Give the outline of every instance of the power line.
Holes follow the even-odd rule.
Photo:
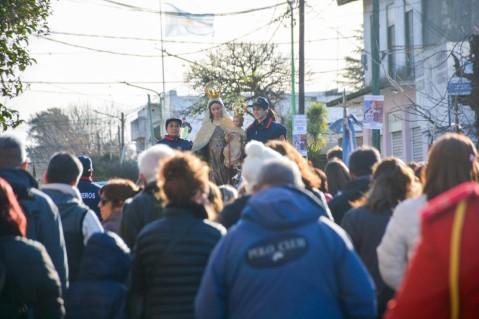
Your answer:
[[[50,31],[50,34],[71,36],[82,37],[103,38],[107,39],[124,40],[142,41],[149,42],[160,42],[163,41],[159,38],[140,38],[136,37],[116,36],[112,35],[90,34],[78,33],[55,31]],[[165,43],[193,44],[211,44],[215,45],[222,44],[217,42],[203,41],[169,40],[163,39],[164,44]],[[330,41],[339,39],[336,36],[331,38],[322,38],[312,39],[304,42],[311,43],[325,41]],[[291,42],[276,42],[268,41],[271,43],[281,45],[291,45]],[[300,42],[295,40],[294,44],[298,44]],[[354,36],[344,37],[347,38],[354,38]],[[267,24],[268,28],[272,24]]]
[[[162,56],[160,55],[148,55],[134,54],[128,53],[118,52],[107,50],[97,49],[89,47],[73,44],[43,36],[37,36],[40,38],[50,41],[73,47],[84,49],[97,52],[104,53],[119,55],[128,56],[138,57],[151,58],[157,58]]]
[[[188,17],[193,17],[216,16],[230,16],[246,14],[271,9],[288,4],[285,2],[274,5],[264,7],[256,8],[233,12],[215,13],[210,12],[208,13],[187,13]],[[110,0],[102,0],[102,1],[114,4],[132,11],[146,12],[148,13],[159,14],[161,11],[148,9],[136,6],[130,5],[116,1]],[[175,16],[184,16],[185,13],[173,11],[164,11],[162,12],[164,15]]]
[[[70,85],[68,84],[77,85],[113,85],[111,84],[120,85],[118,84],[123,85],[123,83],[116,81],[117,82],[105,81],[35,81],[23,80],[22,82],[26,84],[61,84]],[[134,83],[145,84],[160,84],[164,82],[160,81],[134,81]],[[164,83],[184,83],[184,81],[178,81],[167,81]]]

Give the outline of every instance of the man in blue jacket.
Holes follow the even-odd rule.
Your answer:
[[[291,167],[284,159],[272,159],[265,163],[258,177],[258,182],[254,188],[255,195],[251,198],[243,212],[240,221],[217,245],[210,258],[195,303],[196,319],[234,318],[329,318],[374,318],[376,314],[374,284],[353,248],[345,233],[325,216],[325,209],[312,197],[294,186],[295,174]]]
[[[83,168],[82,175],[78,183],[77,187],[80,191],[83,202],[92,210],[94,211],[100,221],[102,220],[100,210],[98,206],[100,201],[100,197],[99,192],[101,186],[93,181],[92,177],[93,173],[93,164],[91,158],[87,156],[83,155],[78,157],[81,163]]]

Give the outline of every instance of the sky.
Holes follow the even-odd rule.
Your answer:
[[[186,12],[222,14],[214,17],[214,37],[162,37],[159,10],[167,8],[167,2],[160,0],[52,0],[52,13],[48,20],[51,34],[44,38],[31,38],[29,52],[38,61],[21,75],[21,79],[29,86],[21,96],[4,101],[7,106],[18,110],[22,118],[27,120],[36,112],[54,107],[65,108],[74,105],[87,105],[97,110],[113,109],[131,115],[147,102],[147,94],[151,94],[154,102],[157,97],[155,92],[163,92],[163,65],[165,78],[164,85],[165,91],[177,90],[178,94],[201,94],[201,92],[193,92],[184,81],[184,73],[189,67],[189,61],[201,62],[206,56],[205,52],[212,48],[221,48],[221,44],[233,40],[258,43],[277,43],[279,51],[290,57],[291,48],[290,17],[284,17],[288,6],[286,0],[249,0],[235,1],[213,0],[173,0],[167,1]],[[352,36],[362,26],[362,1],[356,1],[340,7],[332,0],[306,1],[305,14],[305,64],[313,73],[313,80],[305,85],[305,91],[322,91],[338,88],[337,81],[344,64],[344,57],[351,54],[359,45]],[[163,64],[161,54],[162,44],[164,50],[181,58],[165,56]],[[294,37],[297,43],[299,18],[297,9]],[[24,135],[28,127],[24,124],[15,131]],[[298,44],[294,43],[297,69]],[[128,86],[121,82],[128,82],[144,89]],[[227,14],[241,11],[252,11],[245,14]],[[254,10],[270,6],[274,7],[266,10]],[[163,15],[163,33],[166,19]]]

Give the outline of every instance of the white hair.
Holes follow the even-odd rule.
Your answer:
[[[245,149],[246,157],[244,160],[242,167],[242,177],[247,181],[246,187],[247,193],[251,194],[253,189],[257,183],[258,174],[267,159],[276,158],[280,158],[283,156],[281,154],[270,148],[265,146],[264,144],[258,141],[253,140],[246,144]]]
[[[139,154],[138,159],[139,172],[143,175],[147,183],[157,180],[157,175],[162,162],[166,159],[175,155],[174,150],[168,146],[163,144],[156,144],[147,149]]]
[[[297,164],[288,158],[284,157],[280,158],[273,158],[265,160],[263,165],[260,170],[257,177],[256,184],[258,186],[263,186],[267,185],[272,186],[289,185],[294,186],[300,188],[304,188],[305,186],[302,180],[301,174]]]

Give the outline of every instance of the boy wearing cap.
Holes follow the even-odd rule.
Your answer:
[[[163,139],[159,140],[156,144],[163,144],[167,145],[173,149],[182,150],[182,151],[191,150],[193,142],[180,138],[180,129],[183,122],[178,118],[168,118],[165,125],[167,133]]]
[[[278,139],[281,140],[285,140],[286,136],[287,130],[284,126],[276,122],[276,118],[275,114],[272,109],[269,108],[269,102],[265,98],[260,96],[248,107],[253,107],[253,114],[256,120],[246,129],[247,137],[247,141],[256,140],[265,143],[270,140]]]
[[[93,168],[92,161],[90,157],[83,155],[78,157],[83,167],[83,171],[77,186],[80,192],[83,201],[89,208],[95,212],[100,221],[102,220],[100,212],[98,205],[100,200],[99,189],[100,191],[101,186],[94,182],[92,178]]]

